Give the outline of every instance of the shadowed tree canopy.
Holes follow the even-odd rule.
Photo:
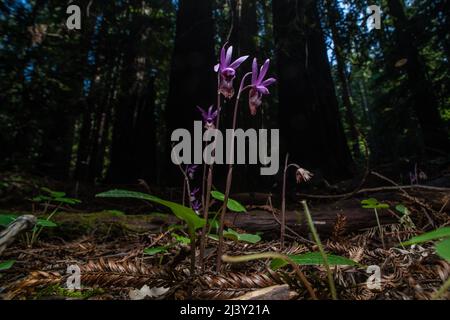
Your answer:
[[[65,24],[67,6],[65,2],[34,0],[15,1],[7,0],[0,4],[0,55],[2,59],[0,66],[0,168],[4,171],[26,171],[68,182],[77,187],[84,184],[131,184],[143,178],[149,185],[180,186],[180,170],[170,161],[171,133],[178,128],[193,129],[193,121],[202,119],[195,106],[206,108],[217,103],[217,75],[212,68],[219,60],[218,53],[225,42],[234,47],[233,59],[244,54],[251,57],[236,71],[235,92],[243,74],[251,70],[251,60],[256,57],[260,66],[266,58],[271,60],[268,76],[276,78],[256,115],[250,116],[247,93],[242,96],[237,122],[242,129],[277,128],[281,132],[280,164],[288,152],[291,160],[312,171],[317,179],[340,180],[365,171],[367,154],[372,166],[402,167],[399,177],[408,177],[417,164],[448,157],[450,111],[449,2],[444,0],[425,1],[383,0],[378,3],[381,7],[381,30],[369,30],[366,26],[368,0],[229,0],[178,0],[77,1],[82,14],[81,30],[68,30]],[[259,177],[259,165],[242,165],[235,168],[236,176],[234,190],[268,190],[278,185],[279,176]],[[222,100],[221,129],[231,127],[232,105]],[[216,165],[215,187],[222,189],[226,175],[225,166]]]
[[[290,1],[274,0],[273,5],[274,27],[278,67],[279,104],[280,126],[285,149],[290,155],[291,161],[299,163],[303,166],[320,169],[327,177],[338,178],[348,177],[351,171],[352,159],[346,141],[339,113],[335,90],[327,57],[326,48],[315,2],[303,0]]]

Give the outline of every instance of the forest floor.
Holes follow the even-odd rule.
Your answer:
[[[292,267],[272,268],[269,258],[234,264],[224,263],[220,273],[216,273],[217,240],[208,238],[203,269],[192,276],[190,272],[190,246],[182,241],[175,241],[174,230],[180,238],[188,235],[181,229],[174,229],[174,217],[135,202],[84,202],[81,206],[63,205],[54,217],[57,227],[46,229],[30,247],[23,233],[0,254],[0,261],[15,260],[14,266],[0,272],[0,297],[6,299],[231,299],[250,294],[277,299],[312,299],[310,295]],[[439,257],[432,242],[428,242],[411,246],[404,246],[399,243],[424,232],[450,225],[450,174],[442,173],[431,186],[401,188],[383,183],[343,197],[322,198],[314,197],[309,204],[326,252],[353,260],[356,264],[330,266],[339,299],[430,299],[450,276],[450,263]],[[295,221],[300,206],[295,201],[289,204],[287,241],[282,250],[279,240],[279,211],[253,195],[247,201],[245,195],[235,195],[247,208],[246,218],[233,217],[227,221],[227,227],[243,232],[259,233],[263,239],[256,243],[226,240],[224,252],[234,256],[265,252],[278,252],[289,256],[319,251],[303,222]],[[48,181],[20,178],[10,175],[8,189],[0,198],[0,214],[34,214],[42,217],[42,206],[26,203],[35,185],[59,188]],[[331,299],[326,268],[318,263],[299,266],[319,299]],[[371,210],[361,208],[360,201],[372,197],[390,206],[380,214],[383,240]],[[67,267],[74,264],[80,267],[82,289],[73,291],[66,289]],[[368,266],[378,266],[380,270],[380,287],[374,288],[367,285],[372,272],[368,272]],[[406,216],[399,211],[399,206],[408,209]],[[449,291],[440,298],[450,299]]]

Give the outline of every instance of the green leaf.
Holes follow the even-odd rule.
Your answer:
[[[12,222],[19,216],[16,215],[0,215],[0,225],[3,226],[7,226]]]
[[[212,218],[210,219],[208,219],[208,223],[211,227],[212,230],[218,230],[219,228],[219,223],[217,217],[216,219]]]
[[[259,235],[253,234],[240,234],[239,237],[239,241],[241,241],[254,244],[259,242],[260,240],[261,242],[261,237]]]
[[[57,224],[49,220],[43,219],[38,219],[36,223],[37,226],[44,227],[57,227]]]
[[[414,237],[407,241],[402,243],[404,246],[421,243],[433,240],[449,237],[450,235],[450,227],[445,227]]]
[[[96,195],[96,197],[111,198],[131,198],[145,200],[157,203],[165,206],[171,209],[172,212],[180,219],[186,222],[191,233],[205,225],[205,220],[197,216],[197,215],[192,209],[176,203],[169,201],[164,200],[148,194],[130,191],[122,190],[112,190],[107,192],[101,193]]]
[[[297,255],[289,255],[288,257],[296,263],[300,265],[325,265],[322,255],[318,252],[310,252],[305,254]],[[335,255],[327,254],[328,265],[346,265],[353,266],[358,265],[358,263],[350,259],[340,256]],[[288,264],[289,263],[281,259],[274,259],[271,263],[271,269],[275,270]]]
[[[190,244],[191,242],[191,240],[189,238],[179,235],[175,233],[172,233],[172,235],[176,240],[178,242],[185,244]]]
[[[237,212],[246,212],[246,210],[244,206],[237,201],[230,198],[229,197],[227,204],[227,208],[232,211]],[[215,199],[223,202],[225,200],[225,196],[223,193],[216,191],[211,191],[211,194],[214,199],[215,197]]]
[[[217,241],[219,240],[219,236],[216,234],[208,234],[208,237],[213,240]]]
[[[250,243],[254,244],[260,241],[261,241],[261,237],[259,235],[251,234],[241,234],[230,228],[226,231],[224,231],[224,237],[230,239],[234,241],[241,241]]]
[[[15,262],[15,260],[6,260],[8,261],[0,262],[0,271],[7,270],[11,268]]]
[[[450,262],[450,238],[448,238],[440,242],[436,245],[436,251],[438,255],[449,262]]]
[[[38,196],[33,198],[32,197],[31,201],[35,202],[39,202],[50,201],[54,198],[52,198],[48,196]]]
[[[362,200],[361,203],[363,208],[372,209],[385,209],[389,208],[389,206],[388,204],[380,203],[377,199],[373,198],[369,198],[369,199]]]
[[[54,201],[62,203],[70,204],[72,205],[81,203],[81,201],[77,199],[73,198],[56,197],[55,197]]]
[[[41,190],[49,194],[51,197],[56,198],[62,198],[66,196],[66,194],[67,193],[63,192],[54,191],[46,187],[42,187]]]
[[[156,246],[158,247],[153,247],[144,249],[144,254],[150,255],[154,255],[159,253],[163,253],[167,252],[167,246]]]
[[[396,205],[395,209],[399,212],[403,214],[404,215],[408,215],[409,213],[409,211],[404,205],[400,204],[398,205]]]

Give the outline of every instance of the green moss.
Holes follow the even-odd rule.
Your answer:
[[[78,290],[71,290],[62,287],[58,285],[51,285],[53,286],[46,287],[38,291],[34,297],[34,299],[39,299],[52,296],[65,297],[75,299],[87,299],[91,297],[96,295],[103,294],[104,290],[100,288],[94,288]]]

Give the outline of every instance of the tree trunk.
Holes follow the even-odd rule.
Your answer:
[[[338,77],[342,86],[341,90],[342,100],[346,116],[347,124],[349,129],[353,153],[355,157],[359,158],[361,154],[359,146],[359,135],[356,126],[356,120],[354,112],[353,113],[354,105],[351,96],[346,69],[346,62],[344,56],[344,51],[342,36],[338,26],[338,24],[341,20],[340,12],[337,6],[336,0],[327,0],[326,3],[328,14],[330,28],[332,32],[332,37],[334,45],[334,49],[336,60]]]
[[[179,170],[172,163],[170,159],[171,143],[170,138],[173,131],[178,128],[184,128],[193,129],[193,120],[200,120],[201,116],[196,108],[197,105],[206,108],[215,103],[216,89],[216,78],[213,68],[217,61],[214,51],[214,25],[212,17],[212,9],[211,0],[180,0],[177,16],[175,42],[170,75],[170,83],[166,111],[168,148],[167,153],[167,168],[165,177],[167,182],[179,184],[180,179]]]
[[[132,18],[129,34],[124,34],[124,40],[127,44],[127,49],[124,53],[122,63],[123,68],[120,83],[120,93],[116,110],[113,133],[111,164],[109,169],[108,180],[115,183],[125,183],[136,182],[137,178],[150,178],[149,170],[154,171],[153,167],[156,145],[153,137],[155,129],[153,122],[154,101],[155,97],[153,79],[149,74],[150,67],[144,49],[149,43],[147,35],[150,31],[150,26],[144,15],[138,15]],[[136,1],[136,9],[143,0]],[[145,172],[145,177],[141,175]]]
[[[396,34],[398,59],[407,59],[405,68],[412,96],[411,103],[420,124],[422,130],[425,146],[431,150],[436,150],[447,153],[450,151],[450,145],[447,133],[443,122],[440,116],[438,102],[433,90],[432,86],[426,74],[426,68],[416,46],[413,30],[409,30],[409,21],[405,14],[402,1],[398,0],[388,0],[389,11],[393,19]]]
[[[278,67],[278,86],[279,92],[281,140],[287,144],[283,147],[290,155],[290,159],[309,169],[319,169],[326,177],[334,179],[346,178],[351,174],[352,160],[346,141],[338,110],[338,106],[325,46],[324,38],[318,17],[317,8],[314,2],[303,0],[288,1],[273,0],[274,27]]]

